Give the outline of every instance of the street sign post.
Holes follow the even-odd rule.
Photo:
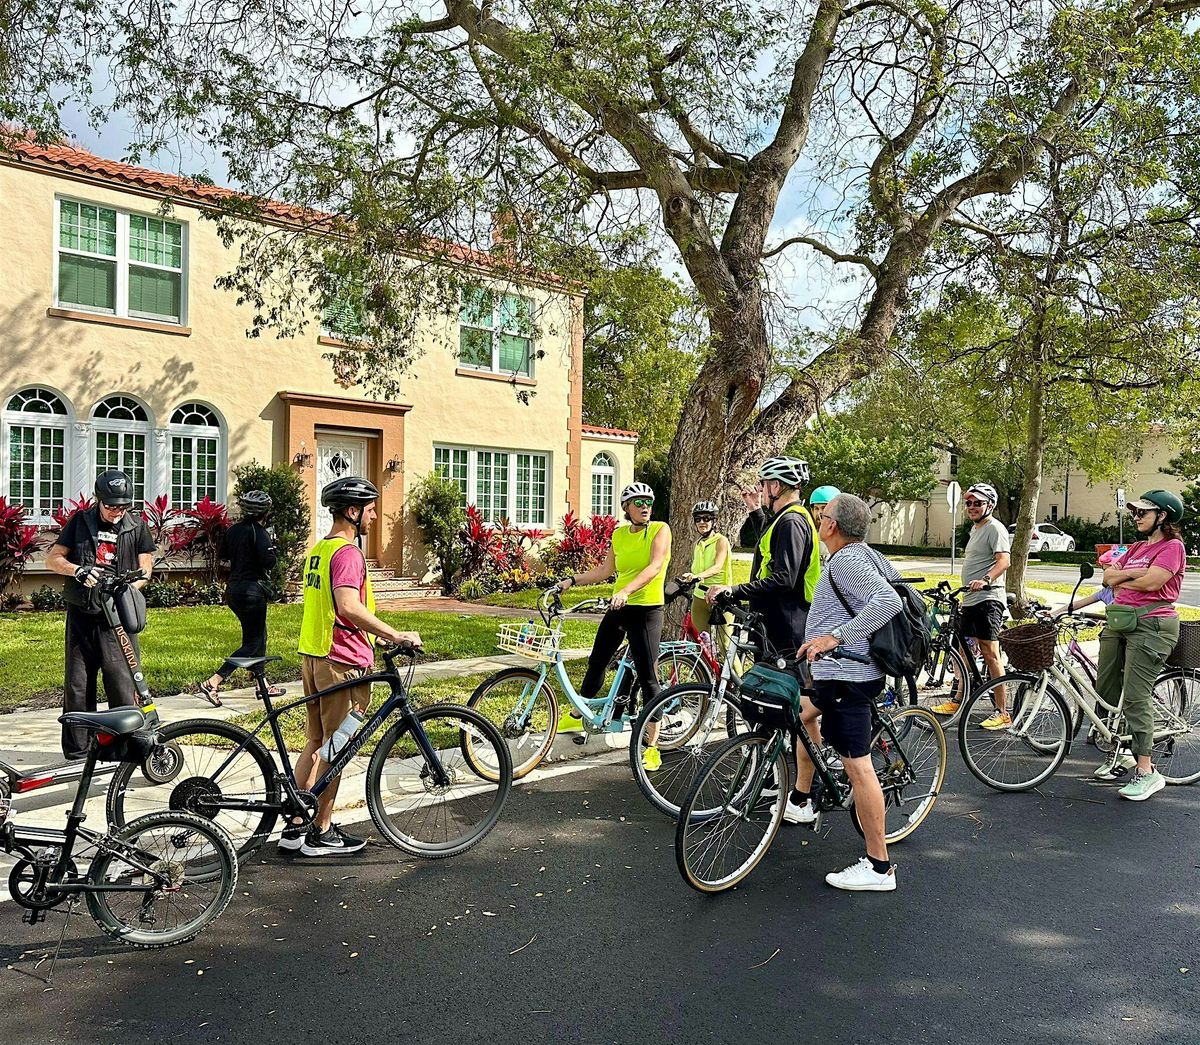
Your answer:
[[[947,486],[946,496],[950,514],[952,543],[951,548],[951,574],[955,574],[956,544],[956,529],[957,511],[961,498],[961,488],[958,482],[951,480]]]
[[[1119,531],[1119,539],[1118,543],[1123,545],[1123,523],[1124,511],[1126,504],[1126,497],[1124,488],[1117,488],[1116,495],[1116,500]]]

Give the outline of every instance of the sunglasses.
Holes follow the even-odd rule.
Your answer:
[[[636,498],[629,503],[634,507],[642,509],[652,508],[654,503],[653,499],[641,498]]]
[[[976,507],[982,507],[986,506],[987,502],[973,499],[964,499],[963,503],[965,507],[971,508]]]
[[[1148,509],[1135,507],[1131,505],[1128,508],[1129,513],[1135,518],[1139,519],[1146,514],[1152,514],[1157,512],[1157,509]]]
[[[710,515],[700,515],[695,517],[694,521],[698,523],[706,522],[711,523],[715,522],[715,517]]]

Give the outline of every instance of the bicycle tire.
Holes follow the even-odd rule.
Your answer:
[[[150,781],[141,771],[140,764],[124,763],[118,766],[106,793],[106,813],[109,823],[121,828],[149,812],[172,810],[190,812],[217,823],[231,839],[240,860],[254,852],[268,839],[278,820],[277,808],[253,810],[219,810],[215,818],[205,811],[204,798],[212,796],[214,786],[218,795],[233,795],[278,806],[282,800],[276,763],[266,747],[246,730],[230,722],[199,717],[157,727],[161,743],[176,743],[180,757],[187,759],[169,782],[160,784]],[[221,771],[221,762],[239,745],[244,745],[235,762]],[[203,738],[215,739],[217,743],[203,743]]]
[[[1001,792],[1021,792],[1037,786],[1053,775],[1069,753],[1072,739],[1070,710],[1067,701],[1052,684],[1048,683],[1040,706],[1034,710],[1030,732],[1034,739],[1032,743],[1011,729],[983,730],[978,722],[994,713],[992,690],[1001,685],[1007,686],[1007,703],[1016,724],[1021,722],[1025,700],[1035,697],[1031,688],[1040,685],[1041,677],[1022,673],[1010,673],[979,687],[964,702],[958,725],[959,748],[969,771],[984,784]],[[1014,771],[1000,778],[1001,764],[1010,765],[1009,754]]]
[[[1153,693],[1157,705],[1158,700],[1170,701],[1170,710],[1188,725],[1190,732],[1155,742],[1152,756],[1155,766],[1169,785],[1188,785],[1200,780],[1200,672],[1186,669],[1174,669],[1166,672],[1155,681]],[[1160,687],[1167,692],[1160,695]]]
[[[674,820],[678,817],[681,803],[690,790],[696,776],[719,745],[729,738],[725,728],[726,716],[711,704],[716,698],[713,688],[697,684],[685,684],[665,689],[643,707],[633,726],[629,749],[629,760],[634,779],[644,797],[659,811]],[[662,766],[651,774],[642,764],[643,738],[655,714],[661,714],[660,731],[657,746],[662,757]],[[707,724],[705,736],[697,740],[697,732]],[[677,705],[676,721],[672,720],[672,705]]]
[[[185,833],[189,839],[201,838],[203,851],[193,862],[200,874],[188,873],[188,861],[175,869],[174,889],[155,901],[155,911],[171,905],[164,897],[179,898],[180,902],[208,896],[196,915],[164,933],[148,930],[145,895],[134,892],[87,892],[86,901],[90,915],[104,933],[128,946],[140,949],[157,949],[178,945],[193,939],[221,915],[231,901],[238,879],[238,860],[232,842],[221,828],[206,818],[183,812],[153,812],[136,819],[115,833],[116,841],[143,849],[147,833],[161,831],[166,846],[178,848]],[[114,863],[126,868],[136,876],[136,869],[116,853],[103,849],[92,861],[88,874],[89,883],[95,886],[114,881]],[[154,862],[161,868],[168,856],[176,855],[168,848],[163,848],[164,855]],[[123,913],[125,903],[133,903],[133,910],[128,914]]]
[[[671,687],[692,683],[712,685],[715,681],[711,667],[697,647],[696,652],[671,650],[661,651],[656,662],[656,672],[660,687]]]
[[[415,710],[416,719],[434,747],[452,784],[438,794],[430,783],[427,763],[406,721],[395,722],[380,741],[367,769],[366,794],[368,810],[376,827],[389,842],[408,854],[428,859],[440,859],[458,855],[478,844],[496,825],[510,792],[513,776],[508,746],[494,725],[482,713],[458,704],[434,704]],[[405,791],[417,802],[423,797],[445,798],[461,782],[461,790],[434,818],[432,829],[443,823],[449,829],[454,820],[463,822],[467,828],[462,834],[439,841],[420,839],[396,825],[385,807],[384,778],[391,762],[387,794],[405,804]],[[486,759],[496,780],[478,773],[477,764]],[[427,813],[414,826],[423,829],[429,823]],[[426,729],[435,719],[443,720],[443,726]],[[465,776],[464,769],[469,770],[475,781]],[[483,795],[483,802],[470,801]]]
[[[523,778],[541,763],[550,751],[557,733],[560,712],[555,692],[536,669],[515,667],[498,672],[480,683],[467,701],[466,706],[482,714],[498,729],[508,746],[514,780]],[[494,691],[514,682],[523,684],[524,691],[511,697],[497,697]],[[538,689],[532,694],[532,703],[520,722],[516,718],[516,708],[528,700],[529,687],[537,685]],[[486,772],[486,767],[480,765],[471,767],[478,772]]]
[[[767,772],[774,775],[775,795],[767,800],[760,796],[753,806],[749,806],[749,786],[757,769],[753,762],[765,758],[767,744],[775,739],[758,733],[731,738],[719,748],[698,775],[682,804],[676,827],[675,846],[677,866],[686,883],[698,891],[711,894],[725,891],[738,885],[752,872],[769,849],[779,831],[791,784],[785,751],[781,746]],[[751,817],[758,830],[752,827],[748,833],[751,839],[758,838],[746,851],[747,855],[731,868],[718,875],[705,865],[705,858],[730,848],[717,842],[704,846],[707,837],[724,838],[726,843],[734,841],[732,832],[739,818],[751,824]],[[695,816],[692,811],[697,807],[716,810],[710,814]],[[725,761],[733,755],[731,768],[725,768]]]
[[[937,801],[945,781],[948,761],[948,746],[945,733],[936,715],[925,708],[910,707],[901,710],[892,717],[891,723],[899,745],[899,759],[891,749],[891,738],[883,727],[873,735],[870,755],[884,794],[885,824],[885,841],[889,846],[907,838],[922,824]],[[853,825],[860,836],[864,836],[856,805],[852,804],[850,808]],[[919,803],[910,813],[892,818],[888,816],[893,811],[903,814],[903,805],[911,801]],[[896,777],[906,770],[914,772],[918,778],[904,785]],[[936,761],[927,783],[922,783],[930,757]],[[897,721],[901,717],[908,722],[902,732]],[[906,788],[912,797],[904,795]]]
[[[906,732],[912,725],[913,719],[899,716],[899,712],[910,707],[918,707],[918,693],[915,675],[910,675],[885,677],[883,690],[875,705],[880,713],[888,715],[899,724],[898,729],[902,729]]]

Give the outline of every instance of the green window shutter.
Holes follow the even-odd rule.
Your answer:
[[[90,258],[64,254],[59,256],[59,303],[66,305],[75,305],[115,312],[116,263]]]
[[[513,372],[528,375],[530,371],[530,353],[531,343],[527,338],[510,334],[500,334],[499,339],[499,370],[506,372]]]
[[[131,266],[129,272],[129,315],[178,321],[181,317],[181,274],[177,273]]]

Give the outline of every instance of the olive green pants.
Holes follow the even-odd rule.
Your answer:
[[[697,631],[702,633],[708,630],[713,620],[713,608],[703,598],[693,597],[691,605],[692,622]],[[715,631],[718,651],[723,655],[727,651],[729,643],[729,634],[728,617],[722,613],[716,623],[712,625]]]
[[[1154,684],[1179,637],[1179,619],[1175,617],[1148,617],[1140,617],[1135,631],[1119,634],[1107,628],[1101,633],[1097,683],[1097,692],[1109,705],[1116,706],[1124,692],[1123,712],[1128,730],[1132,734],[1131,749],[1135,756],[1150,756],[1153,746],[1154,719],[1152,693]]]

